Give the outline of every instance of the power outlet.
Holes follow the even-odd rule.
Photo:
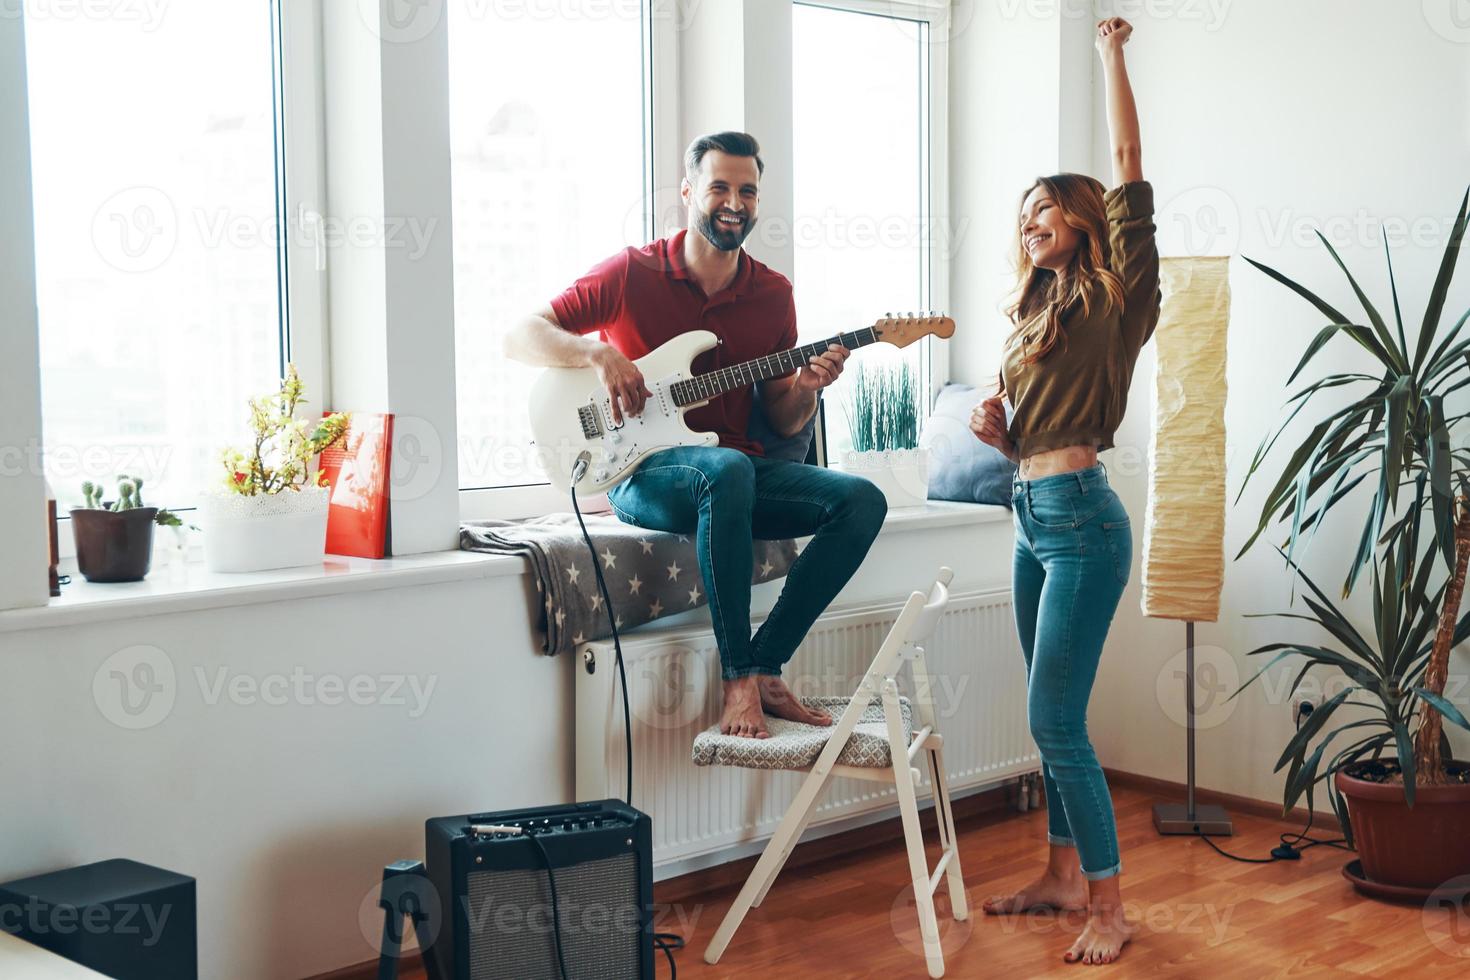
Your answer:
[[[1307,721],[1313,712],[1320,708],[1324,702],[1320,695],[1299,695],[1294,699],[1292,709],[1295,728],[1299,730]]]

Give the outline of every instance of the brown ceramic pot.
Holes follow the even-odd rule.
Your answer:
[[[127,582],[142,580],[149,571],[154,528],[158,507],[145,507],[121,511],[77,508],[70,511],[78,569],[89,582]]]
[[[1436,889],[1451,879],[1470,874],[1470,784],[1417,785],[1414,807],[1407,806],[1403,785],[1367,781],[1353,775],[1355,767],[1350,766],[1335,772],[1335,785],[1345,799],[1364,875],[1375,883],[1409,888]],[[1470,763],[1450,762],[1449,766],[1458,772]]]

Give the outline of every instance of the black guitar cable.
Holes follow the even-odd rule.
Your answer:
[[[589,462],[584,456],[575,463],[569,488],[574,512],[591,559],[596,580],[606,611],[613,641],[622,697],[624,726],[625,730],[626,803],[632,807],[633,789],[633,759],[631,737],[631,713],[625,667],[615,613],[605,581],[600,561],[578,505],[576,485],[586,471]],[[554,880],[550,859],[540,841],[530,835],[540,850],[546,866],[552,901],[555,938],[560,974],[563,980],[571,980],[565,965]],[[652,937],[654,946],[665,954],[671,970],[671,980],[677,980],[677,968],[672,951],[684,948],[685,942],[679,934],[655,932]]]
[[[626,791],[624,800],[631,808],[633,795],[633,760],[631,740],[631,727],[630,706],[624,661],[616,622],[616,618],[605,582],[599,557],[585,525],[577,500],[576,484],[586,472],[588,461],[584,455],[575,465],[569,489],[575,514],[590,555],[597,583],[605,606],[615,650],[615,662],[618,670],[622,695],[625,736]]]

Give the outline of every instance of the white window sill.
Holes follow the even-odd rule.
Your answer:
[[[45,606],[0,612],[0,633],[277,601],[432,584],[458,580],[520,575],[529,570],[523,559],[461,551],[446,551],[378,560],[328,555],[320,564],[250,573],[217,573],[208,571],[200,561],[155,567],[142,582],[104,584],[90,583],[74,572],[62,595]],[[1011,520],[1011,512],[1003,506],[932,501],[921,507],[895,508],[888,513],[882,534]]]

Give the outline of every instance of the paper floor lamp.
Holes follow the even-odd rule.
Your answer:
[[[1164,302],[1155,335],[1157,366],[1143,563],[1142,608],[1144,615],[1186,622],[1187,797],[1184,803],[1156,803],[1153,812],[1154,825],[1160,834],[1232,834],[1232,822],[1222,806],[1195,804],[1195,704],[1194,623],[1217,621],[1224,569],[1226,344],[1229,310],[1228,257],[1162,258],[1160,271]]]

